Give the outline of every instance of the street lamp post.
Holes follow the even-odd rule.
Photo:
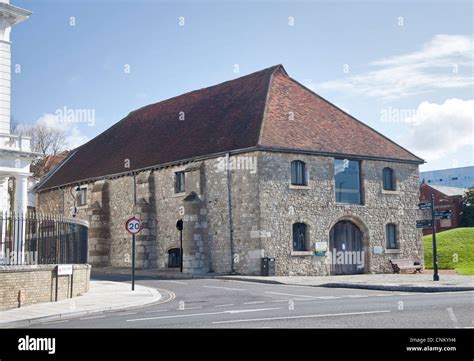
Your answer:
[[[432,224],[432,232],[433,252],[433,268],[434,272],[433,277],[433,281],[439,281],[438,266],[437,250],[436,243],[436,229],[435,220],[434,199],[434,195],[432,192],[431,196],[431,200]]]

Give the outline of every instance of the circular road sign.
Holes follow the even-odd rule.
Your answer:
[[[126,221],[126,228],[128,232],[132,234],[136,234],[140,232],[142,228],[142,224],[140,220],[138,218],[134,217],[131,218]]]

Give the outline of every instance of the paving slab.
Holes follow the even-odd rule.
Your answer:
[[[422,273],[420,274],[374,274],[352,275],[328,276],[238,276],[234,275],[230,276],[221,276],[217,278],[224,279],[265,283],[307,286],[320,287],[349,288],[415,292],[441,292],[464,291],[474,291],[474,276],[457,275],[447,274],[440,274],[440,281],[433,281],[433,274]]]
[[[60,320],[65,318],[102,312],[132,308],[143,306],[160,301],[161,297],[160,292],[156,289],[139,285],[135,285],[135,290],[131,292],[131,285],[127,283],[107,281],[100,281],[90,280],[90,290],[84,295],[55,302],[41,303],[8,310],[0,312],[0,328],[23,327],[33,323],[39,322]]]

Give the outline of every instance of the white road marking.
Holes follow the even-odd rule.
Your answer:
[[[348,295],[344,297],[353,298],[365,298],[370,296],[367,295]]]
[[[277,292],[266,291],[266,293],[280,295],[290,296],[297,297],[302,297],[316,299],[320,297],[315,296],[299,295],[285,293],[281,293]]]
[[[60,323],[69,322],[69,320],[59,320],[57,321],[45,322],[42,324],[53,324]]]
[[[232,310],[216,312],[200,313],[190,314],[176,315],[164,316],[144,318],[126,320],[126,322],[131,322],[142,321],[162,319],[176,318],[189,317],[205,316],[209,315],[228,314],[240,313],[253,312],[257,312],[261,311],[281,309],[281,307],[276,307],[278,308],[267,308],[259,309],[237,310]]]
[[[295,300],[273,300],[268,302],[272,303],[283,302],[288,302],[293,301]]]
[[[330,314],[308,315],[297,316],[277,317],[266,318],[246,319],[235,320],[219,321],[212,321],[213,324],[233,323],[242,322],[253,322],[262,321],[281,320],[293,319],[310,318],[329,317],[342,316],[363,315],[367,314],[386,313],[392,312],[389,310],[384,310],[380,311],[374,311],[356,312],[346,313]]]
[[[214,307],[218,308],[219,307],[227,307],[234,306],[234,304],[224,304],[220,305],[215,305]]]
[[[103,318],[106,316],[104,315],[100,316],[94,316],[90,317],[80,318],[80,320],[87,320],[94,319]]]
[[[271,310],[275,310],[282,309],[282,307],[274,307],[272,308],[267,308],[255,309],[245,310],[247,309],[241,310],[234,310],[224,311],[227,313],[233,314],[242,313],[253,312],[257,312]]]
[[[137,314],[137,312],[128,312],[126,313],[119,313],[118,316],[122,316],[129,315]]]
[[[456,315],[455,315],[453,310],[450,306],[448,309],[447,307],[447,311],[450,318],[456,326],[458,325],[458,321]]]
[[[295,287],[304,288],[313,287],[310,285],[298,285],[288,284],[272,283],[256,282],[237,280],[225,280],[228,282],[235,282],[244,283],[248,284],[251,283],[259,285],[279,287]]]
[[[320,299],[339,299],[343,297],[340,296],[320,296],[316,298]]]
[[[188,310],[199,309],[203,308],[203,306],[199,306],[195,307],[187,307],[180,309],[179,308],[176,310],[183,311]]]
[[[188,285],[188,283],[180,281],[166,280],[161,282],[173,283],[177,284]]]
[[[201,286],[204,288],[210,288],[221,289],[237,291],[245,291],[245,289],[233,288],[228,287],[212,286]]]
[[[251,302],[245,302],[242,304],[246,305],[257,304],[265,303],[267,301],[253,301]]]

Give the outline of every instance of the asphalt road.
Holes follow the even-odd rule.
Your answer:
[[[344,289],[266,284],[216,279],[193,279],[189,280],[139,280],[139,284],[160,289],[164,298],[158,303],[144,307],[96,314],[57,321],[34,324],[30,328],[474,328],[474,292],[420,293],[351,289]]]

